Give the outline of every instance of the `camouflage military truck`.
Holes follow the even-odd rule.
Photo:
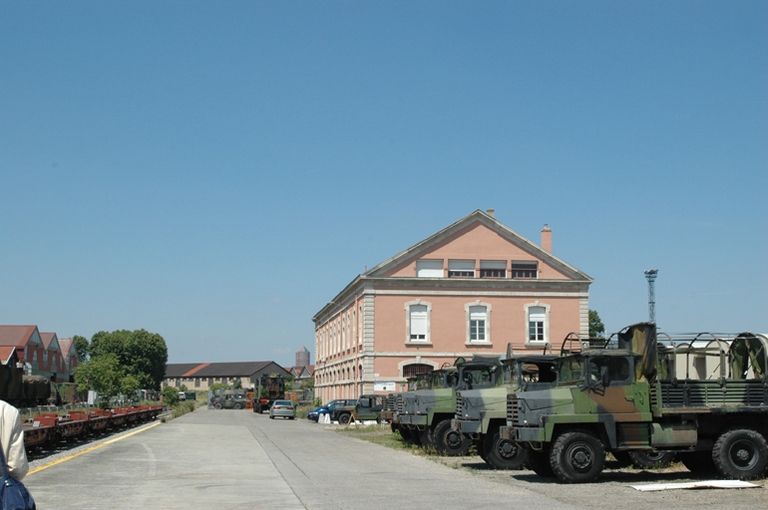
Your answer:
[[[482,389],[460,390],[456,391],[456,410],[452,425],[453,429],[471,438],[474,442],[478,453],[485,462],[496,469],[519,469],[525,464],[527,451],[510,440],[501,438],[499,429],[506,424],[507,395],[516,391],[555,386],[557,371],[556,362],[560,356],[537,354],[530,354],[512,357],[503,361],[503,377],[497,378],[497,386]]]
[[[384,396],[380,395],[369,394],[360,396],[354,404],[334,406],[330,411],[330,421],[337,421],[342,425],[346,425],[353,420],[377,420],[380,412],[383,406]]]
[[[704,334],[683,338],[657,337],[655,324],[641,323],[627,328],[619,334],[612,348],[590,349],[565,356],[560,360],[557,387],[514,393],[508,397],[508,425],[502,429],[502,437],[516,442],[529,450],[528,465],[541,476],[555,476],[564,482],[589,482],[595,480],[603,470],[606,451],[620,455],[631,452],[677,453],[681,461],[693,472],[715,472],[724,478],[749,479],[763,476],[768,465],[768,377],[768,340],[767,336],[748,333],[727,337]]]
[[[272,404],[276,400],[281,400],[285,398],[285,381],[282,376],[274,373],[268,375],[264,373],[261,377],[257,386],[256,396],[253,400],[253,411],[262,414],[265,410],[269,410]]]
[[[456,390],[493,387],[501,376],[501,361],[496,357],[476,357],[471,361],[457,363],[458,366],[433,372],[430,389],[404,394],[403,412],[399,414],[400,424],[408,429],[411,439],[418,444],[433,445],[439,453],[450,456],[464,455],[473,443],[469,437],[452,428],[451,422],[456,412]]]
[[[246,405],[246,392],[243,390],[223,389],[213,390],[209,400],[209,407],[219,410],[222,409],[245,409]]]
[[[386,396],[382,395],[364,395],[359,397],[351,413],[352,420],[359,421],[374,421],[381,422],[380,414],[384,407]]]

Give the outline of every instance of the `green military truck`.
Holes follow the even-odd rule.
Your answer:
[[[618,457],[628,453],[675,454],[693,472],[715,472],[724,478],[749,479],[763,476],[768,465],[768,389],[768,337],[750,333],[731,336],[704,334],[683,338],[657,337],[655,323],[641,323],[629,327],[617,335],[615,344],[602,349],[589,349],[565,356],[560,360],[556,387],[515,393],[508,397],[507,427],[502,428],[502,436],[528,449],[528,466],[541,476],[555,476],[565,483],[594,481],[603,470],[606,451]]]
[[[330,421],[337,421],[342,425],[346,425],[353,421],[359,421],[378,420],[381,411],[383,407],[385,396],[372,394],[361,395],[353,405],[335,406],[330,410]]]
[[[555,355],[529,354],[510,357],[502,362],[504,376],[497,379],[497,386],[482,389],[460,390],[456,391],[456,410],[452,425],[453,429],[469,437],[473,440],[479,455],[488,464],[497,469],[519,469],[525,464],[527,451],[512,441],[501,437],[499,431],[506,423],[507,395],[521,389],[528,390],[535,388],[550,387],[555,385],[557,370],[556,362],[560,357]]]
[[[464,455],[473,444],[469,437],[452,428],[451,422],[456,413],[456,390],[493,387],[501,376],[501,361],[495,357],[475,357],[469,361],[458,360],[456,366],[433,372],[429,389],[402,394],[403,400],[402,410],[398,409],[398,417],[400,426],[405,428],[410,439],[418,444],[433,445],[438,453],[450,456]]]

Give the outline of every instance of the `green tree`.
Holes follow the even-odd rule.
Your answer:
[[[603,324],[597,311],[593,310],[589,310],[589,336],[592,338],[604,338],[605,328]]]
[[[179,402],[178,390],[176,388],[168,386],[162,390],[163,401],[167,406],[172,406]]]
[[[93,390],[97,392],[103,397],[111,397],[120,393],[121,387],[121,382],[124,377],[124,373],[119,360],[115,354],[106,354],[89,360],[75,368],[74,376],[78,391],[84,392],[89,390]]]
[[[126,375],[132,375],[138,380],[141,388],[159,390],[165,374],[165,368],[167,361],[167,347],[163,338],[158,334],[141,329],[133,331],[121,330],[110,332],[99,332],[92,336],[89,352],[92,359],[111,354],[116,356],[125,369]]]
[[[133,375],[129,374],[122,377],[120,381],[120,385],[121,391],[124,395],[131,395],[137,390],[141,389],[142,387],[138,379]]]
[[[78,359],[79,363],[83,363],[88,360],[89,342],[85,337],[77,335],[73,335],[73,345],[77,354]]]

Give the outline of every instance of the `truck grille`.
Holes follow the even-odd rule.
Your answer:
[[[516,422],[518,407],[518,402],[514,394],[509,394],[507,397],[507,406],[506,417],[508,425],[514,425]]]
[[[396,401],[395,396],[394,394],[391,394],[387,395],[385,404],[384,409],[388,411],[394,411],[396,407]]]
[[[396,401],[396,408],[398,413],[402,414],[403,412],[404,403],[404,399],[402,395],[398,395]]]
[[[464,407],[464,400],[460,392],[457,392],[456,399],[456,407],[455,418],[458,420],[462,420],[463,413]]]

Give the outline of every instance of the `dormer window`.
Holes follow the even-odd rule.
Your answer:
[[[512,261],[511,277],[517,279],[536,279],[538,274],[538,264],[535,260],[531,262],[527,261]]]
[[[506,261],[492,261],[480,260],[480,278],[506,278]]]
[[[416,273],[417,277],[424,277],[441,278],[444,276],[443,269],[443,260],[418,260],[416,263]]]
[[[449,260],[448,267],[448,278],[474,278],[475,274],[475,261],[471,260]]]

